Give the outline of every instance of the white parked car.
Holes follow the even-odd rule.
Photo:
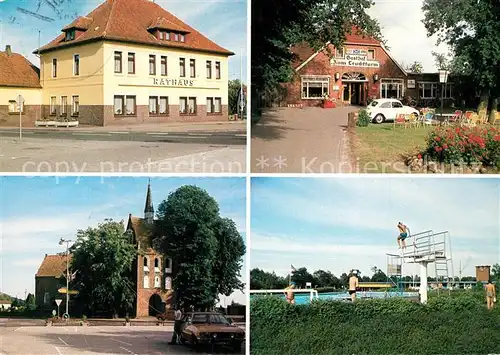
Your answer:
[[[376,99],[368,105],[367,110],[371,120],[374,123],[382,123],[388,121],[394,121],[398,113],[405,114],[413,114],[417,116],[419,115],[419,111],[412,107],[408,106],[404,106],[399,100],[395,99]]]

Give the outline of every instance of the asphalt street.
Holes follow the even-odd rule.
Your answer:
[[[162,354],[175,355],[194,354],[195,350],[185,346],[168,344],[172,336],[173,326],[90,326],[86,327],[78,326],[54,326],[50,327],[40,326],[25,326],[23,327],[0,327],[0,355],[12,355],[17,354],[29,355],[33,354],[54,355],[82,355],[113,354],[158,355]],[[203,349],[206,353],[215,354],[231,353],[230,349],[218,348],[213,353],[211,349]],[[245,353],[244,345],[240,353]]]
[[[93,141],[120,141],[143,142],[178,143],[220,144],[231,145],[246,145],[246,134],[244,130],[219,131],[202,131],[188,132],[184,131],[152,132],[145,132],[121,131],[117,129],[116,131],[90,131],[80,130],[76,131],[58,130],[45,130],[24,128],[21,133],[23,138],[36,138]],[[20,133],[18,128],[0,128],[0,136],[5,137],[19,138]]]

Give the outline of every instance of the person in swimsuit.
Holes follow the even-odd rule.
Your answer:
[[[409,235],[407,226],[400,222],[399,221],[397,226],[400,232],[397,238],[398,247],[401,249],[401,248],[405,249],[406,248],[406,244],[405,240]]]
[[[494,303],[495,301],[496,303],[496,293],[495,284],[494,286],[491,282],[491,280],[489,280],[488,283],[485,288],[486,294],[487,307],[489,311],[490,310],[493,309]]]
[[[352,271],[351,277],[349,279],[349,291],[348,291],[352,301],[354,302],[356,299],[356,291],[359,286],[359,282],[356,271]]]
[[[289,304],[295,304],[295,294],[294,292],[295,284],[296,283],[292,282],[290,284],[285,290],[286,299]]]

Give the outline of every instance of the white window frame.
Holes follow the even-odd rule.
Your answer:
[[[52,78],[57,78],[58,65],[58,61],[57,58],[52,58],[51,64],[52,70]],[[55,66],[54,63],[54,59],[55,61]]]
[[[80,104],[79,95],[72,95],[71,108],[71,116],[79,116],[79,112]],[[75,98],[78,98],[78,111],[75,111]]]
[[[149,287],[149,273],[147,272],[145,272],[143,276],[143,288],[148,289]]]
[[[434,99],[438,97],[439,90],[438,86],[439,82],[419,82],[418,85],[419,93],[419,97],[422,99]],[[425,92],[425,85],[431,85],[431,97],[424,96]]]
[[[387,97],[383,95],[384,91],[384,87],[386,87],[385,91],[387,94],[387,89],[386,85],[389,84],[397,85],[398,87],[397,91],[400,92],[398,97],[395,98],[397,99],[401,99],[404,97],[405,93],[405,88],[404,79],[394,78],[381,78],[380,81],[380,98],[387,98]]]
[[[172,273],[172,260],[171,258],[166,258],[166,260],[168,259],[169,261],[170,262],[166,263],[165,264],[164,272],[167,273]],[[170,265],[170,267],[167,267],[167,265]]]
[[[375,55],[376,53],[375,49],[368,49],[367,52],[367,60],[376,60],[376,56]],[[371,59],[368,54],[371,52],[373,52],[373,56]]]
[[[60,99],[60,116],[67,116],[68,114],[67,110],[68,102],[68,97],[66,96],[61,96]],[[67,99],[66,100],[66,104],[64,106],[63,102],[63,98]]]
[[[77,54],[73,54],[73,76],[79,76],[80,74],[80,58],[81,60],[79,53],[75,53]],[[76,73],[76,58],[78,55],[78,73]]]
[[[143,259],[143,271],[148,272],[149,270],[149,258],[146,256],[144,256]],[[146,265],[144,265],[144,261],[146,261]]]
[[[444,94],[443,98],[445,99],[449,99],[453,98],[454,84],[455,83],[446,83],[445,86],[444,90]]]
[[[155,263],[154,270],[155,268],[155,273],[160,273],[161,267],[161,261],[159,257],[155,257]],[[156,261],[158,261],[158,266],[156,266]]]
[[[49,114],[52,115],[56,115],[57,113],[57,96],[52,96],[50,97],[49,112],[50,110]]]
[[[171,290],[172,288],[172,278],[170,276],[166,276],[168,277],[165,277],[165,289],[167,290]]]
[[[154,288],[160,288],[161,286],[161,278],[159,274],[156,274],[154,278]]]
[[[324,91],[326,85],[326,95],[330,95],[330,81],[331,77],[328,75],[302,75],[301,78],[301,99],[308,100],[314,100],[323,99]],[[309,83],[321,83],[322,87],[322,95],[319,97],[309,97]],[[304,96],[303,90],[305,83],[307,88],[307,96]]]

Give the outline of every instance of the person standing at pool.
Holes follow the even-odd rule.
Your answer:
[[[495,301],[496,303],[496,293],[495,284],[494,286],[491,282],[491,280],[489,280],[485,288],[486,294],[487,306],[488,310],[489,310],[493,309],[494,303]]]
[[[406,244],[405,239],[408,238],[409,234],[409,228],[401,222],[400,223],[399,221],[397,226],[399,230],[399,234],[397,238],[398,247],[404,249],[406,248]]]
[[[285,289],[285,293],[286,299],[289,304],[295,304],[295,295],[294,291],[295,287],[295,283],[293,282],[291,282],[289,286],[286,288]]]
[[[351,300],[354,301],[356,300],[356,291],[359,286],[359,282],[356,271],[352,271],[352,273],[349,279],[349,291],[348,291],[351,297]]]

